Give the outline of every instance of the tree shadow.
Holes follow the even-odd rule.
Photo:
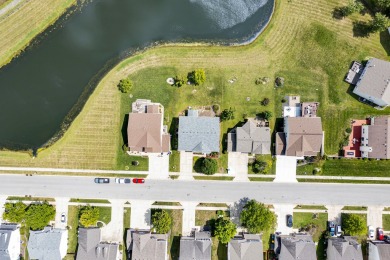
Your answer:
[[[126,244],[128,232],[129,228],[125,228],[124,230],[123,239],[123,245],[125,249],[124,250],[125,254],[123,259],[125,260],[127,259],[131,259],[130,251],[128,247],[127,249],[127,244]],[[128,235],[131,236],[131,234]]]
[[[319,260],[326,260],[327,258],[326,254],[327,246],[327,233],[326,231],[322,233],[318,242],[317,248],[316,251],[318,259]]]
[[[390,32],[387,30],[380,33],[380,42],[385,50],[388,56],[390,56]]]
[[[219,241],[218,246],[217,253],[218,259],[228,259],[227,254],[227,244],[223,244],[220,242]]]
[[[125,145],[129,144],[128,143],[127,129],[128,125],[129,118],[129,114],[126,114],[124,118],[121,130],[123,143]]]
[[[171,136],[171,149],[173,150],[177,150],[178,148],[178,134],[179,118],[177,117],[173,117],[172,120],[171,124],[169,128],[169,132]]]
[[[332,12],[332,17],[335,19],[340,20],[345,18],[344,12],[345,14],[344,9],[346,7],[335,7]]]
[[[353,36],[356,37],[365,38],[369,36],[372,28],[371,27],[369,23],[362,21],[354,21],[353,24]]]
[[[230,206],[229,211],[230,209],[230,217],[233,222],[238,225],[240,225],[240,215],[244,207],[247,203],[249,200],[248,196],[243,198],[236,202],[234,202],[234,204]]]

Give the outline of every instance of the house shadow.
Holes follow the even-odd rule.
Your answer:
[[[390,32],[387,30],[380,33],[380,42],[385,50],[388,56],[390,56]]]
[[[172,244],[170,250],[171,259],[173,260],[177,260],[179,259],[180,245],[180,236],[174,236],[172,240]]]
[[[280,117],[281,118],[276,118],[275,121],[274,129],[271,135],[271,153],[276,155],[276,144],[275,146],[276,138],[276,134],[279,132],[283,132],[284,128],[283,130],[284,122],[284,118]]]
[[[169,127],[169,132],[171,136],[171,149],[173,150],[177,150],[178,148],[178,133],[179,119],[178,117],[174,117],[173,116],[172,121]]]
[[[129,118],[129,114],[126,114],[124,118],[121,130],[122,135],[123,145],[127,145],[128,143],[127,129],[128,125]]]

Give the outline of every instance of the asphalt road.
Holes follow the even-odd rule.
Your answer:
[[[144,184],[116,184],[113,177],[110,184],[94,184],[94,178],[89,177],[59,176],[41,176],[9,175],[1,174],[0,179],[0,195],[11,195],[20,196],[29,195],[43,197],[99,198],[104,199],[146,200],[167,201],[225,202],[235,202],[245,198],[254,199],[268,204],[279,203],[334,205],[376,205],[390,206],[390,185],[342,184],[286,183],[239,182],[219,181],[191,181],[169,180],[146,180]]]

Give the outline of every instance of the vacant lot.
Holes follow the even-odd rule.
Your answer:
[[[275,116],[281,116],[281,99],[288,94],[300,94],[303,101],[314,100],[321,102],[319,114],[322,118],[325,132],[325,150],[327,154],[337,154],[345,129],[351,119],[371,115],[389,113],[385,110],[379,111],[362,104],[349,94],[350,90],[348,85],[342,81],[352,59],[360,60],[370,56],[386,59],[390,50],[385,50],[381,43],[390,40],[388,34],[374,34],[369,37],[361,38],[354,36],[353,22],[359,20],[369,21],[369,15],[356,15],[341,20],[333,19],[332,14],[334,8],[346,4],[346,0],[303,0],[299,1],[277,1],[275,14],[269,26],[261,36],[251,45],[238,47],[204,46],[161,46],[141,53],[123,61],[103,78],[81,112],[63,138],[51,147],[41,152],[36,159],[32,159],[26,154],[7,152],[0,152],[0,165],[25,165],[58,167],[104,169],[121,168],[129,162],[122,163],[123,153],[121,148],[125,141],[124,129],[125,123],[125,114],[130,111],[131,102],[138,98],[147,98],[165,105],[165,124],[170,126],[179,113],[189,106],[219,104],[222,110],[231,107],[235,110],[235,119],[222,123],[221,131],[223,135],[245,117],[253,116],[266,110],[273,112],[274,117],[270,120],[271,127],[275,129]],[[167,77],[186,74],[196,68],[205,68],[208,81],[203,85],[195,87],[186,85],[180,88],[171,87],[165,81]],[[128,76],[135,82],[131,93],[121,95],[115,87],[119,80]],[[272,82],[277,75],[285,78],[284,88],[275,89]],[[255,79],[260,77],[269,77],[272,81],[265,85],[255,85]],[[260,105],[260,101],[267,96],[272,101],[265,107]],[[238,79],[233,83],[227,82],[234,77]]]

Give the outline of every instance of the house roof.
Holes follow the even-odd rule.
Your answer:
[[[180,260],[211,260],[211,249],[212,245],[211,236],[210,232],[204,231],[199,232],[195,232],[194,236],[186,237],[181,237],[180,244]]]
[[[167,255],[167,243],[168,234],[153,234],[148,230],[128,230],[127,237],[132,239],[127,241],[131,247],[131,260],[165,260]]]
[[[357,91],[384,101],[388,105],[390,105],[390,62],[381,60],[376,58],[371,58],[367,63],[353,92]]]
[[[60,260],[65,256],[61,256],[61,243],[67,243],[68,231],[61,229],[55,229],[51,227],[45,227],[44,230],[36,231],[30,231],[29,241],[28,242],[28,252],[31,259],[48,260]]]
[[[242,127],[238,127],[233,130],[228,135],[228,151],[248,153],[259,154],[270,154],[271,140],[271,135],[269,127],[261,127],[257,126],[254,120],[249,119]]]
[[[316,247],[313,241],[311,236],[306,234],[291,234],[289,235],[282,235],[276,238],[281,241],[278,242],[278,246],[277,250],[279,255],[279,260],[294,260],[298,259],[303,260],[317,260],[316,253]]]
[[[189,116],[179,116],[178,149],[180,151],[190,151],[200,153],[204,153],[219,152],[220,125],[218,117]]]
[[[261,236],[256,234],[243,234],[243,236],[233,238],[228,244],[228,259],[233,260],[263,260],[263,246]]]
[[[368,146],[372,148],[372,152],[369,152],[368,155],[369,158],[375,158],[390,159],[390,116],[381,116],[375,118],[371,120],[371,125],[367,126],[368,130]]]
[[[327,259],[330,260],[363,260],[363,258],[361,246],[356,240],[356,238],[350,237],[339,237],[335,238],[329,238],[328,240],[327,255]]]
[[[15,224],[1,224],[0,227],[0,259],[5,260],[11,260],[10,249],[13,245],[11,245],[11,237],[15,235],[15,232],[20,232],[19,229],[19,225]],[[19,243],[20,237],[17,241],[17,245],[19,248]],[[20,249],[19,252],[20,254]]]
[[[323,134],[322,127],[321,118],[317,117],[288,117],[284,119],[288,121],[286,123],[287,129],[284,130],[289,132],[286,133],[287,136],[286,141],[286,155],[291,156],[314,156],[318,154],[321,150],[323,139]]]
[[[379,258],[378,260],[386,260],[390,259],[390,243],[383,241],[370,241],[369,244],[369,252],[371,252],[371,246],[374,246],[377,250]]]
[[[98,228],[79,228],[78,239],[78,247],[76,259],[79,260],[116,260],[119,246],[116,244],[105,243],[101,242],[101,230]]]
[[[163,133],[163,115],[164,114],[160,113],[159,105],[147,105],[145,109],[145,113],[137,112],[129,113],[129,118],[127,131],[128,137],[128,145],[131,151],[144,152],[154,153],[169,152],[170,149],[169,144],[170,137],[168,133]]]

